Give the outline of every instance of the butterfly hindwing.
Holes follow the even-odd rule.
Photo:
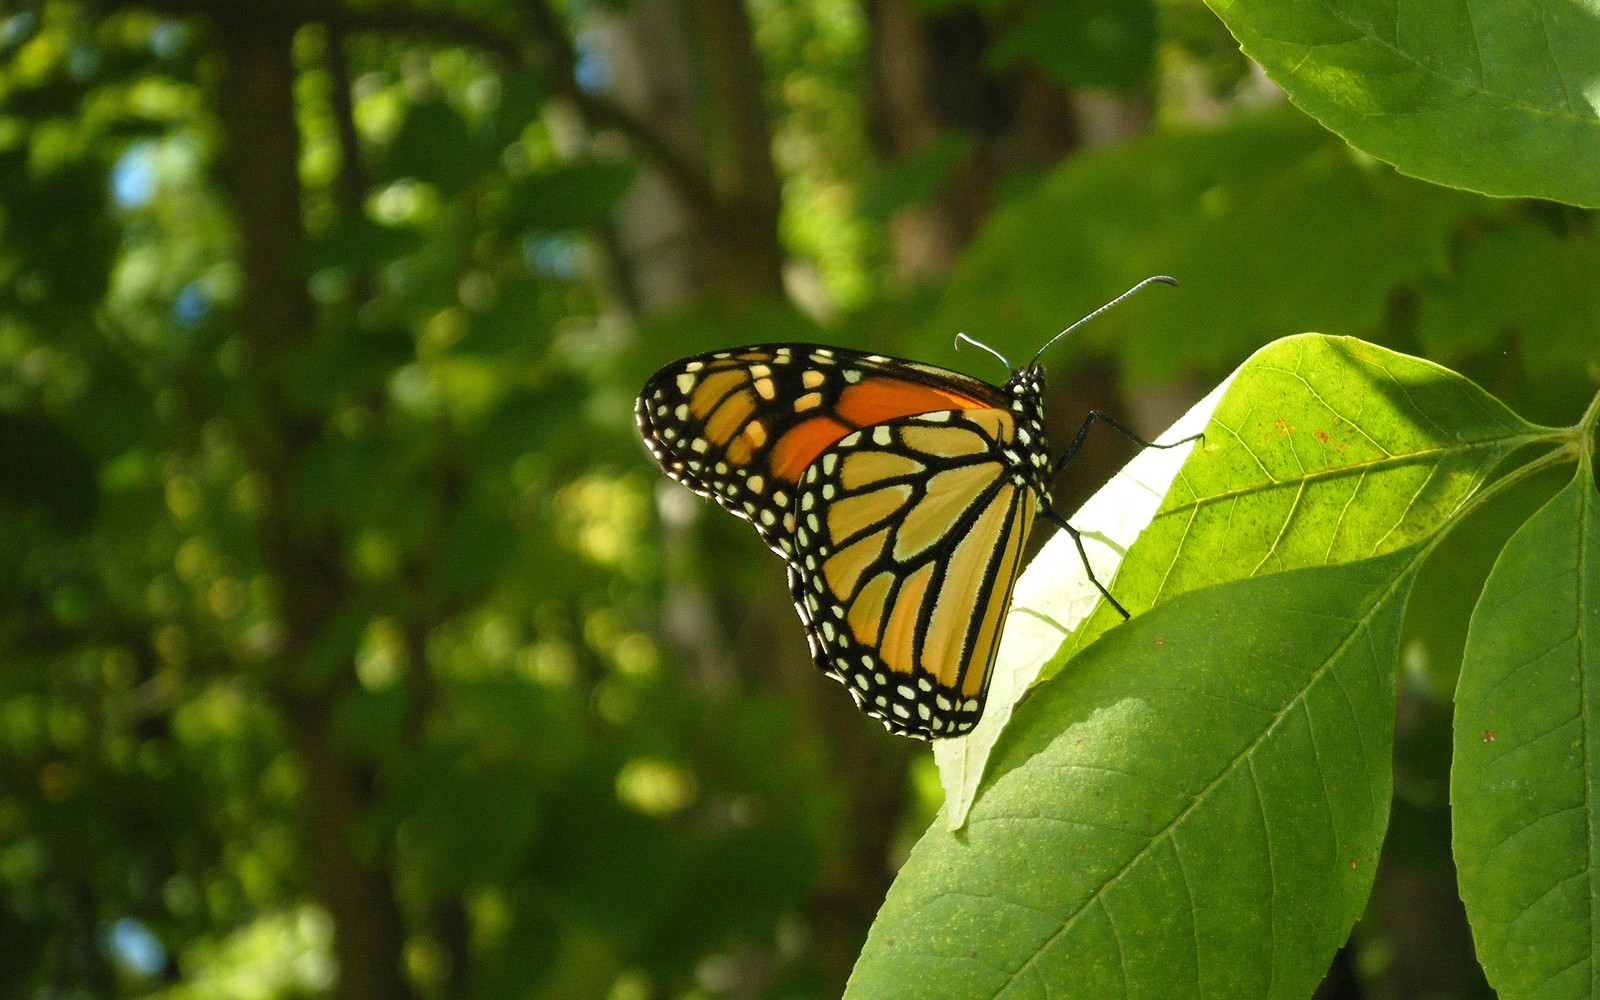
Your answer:
[[[970,730],[981,714],[1004,614],[1020,567],[1022,547],[1033,520],[1035,499],[1005,456],[1014,427],[1010,413],[997,409],[932,412],[878,424],[842,438],[806,470],[795,505],[790,584],[819,669],[844,682],[860,707],[896,733],[922,738],[955,736]]]

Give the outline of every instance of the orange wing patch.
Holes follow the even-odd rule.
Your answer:
[[[775,443],[769,456],[769,464],[773,475],[793,483],[798,481],[805,469],[827,448],[851,432],[852,428],[831,417],[816,416],[805,420],[790,428]]]
[[[907,416],[935,411],[988,408],[994,404],[950,389],[938,388],[895,378],[875,377],[852,384],[842,392],[834,409],[835,413],[860,427],[881,423]]]

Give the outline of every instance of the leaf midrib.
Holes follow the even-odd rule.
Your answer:
[[[1584,800],[1587,835],[1585,839],[1586,857],[1585,869],[1589,891],[1585,894],[1590,932],[1590,946],[1586,957],[1589,963],[1590,996],[1594,995],[1600,983],[1600,970],[1594,962],[1595,951],[1600,945],[1600,930],[1596,924],[1594,909],[1595,888],[1595,841],[1597,834],[1594,805],[1591,796],[1595,747],[1589,719],[1589,696],[1590,692],[1589,659],[1583,637],[1584,616],[1588,606],[1587,592],[1590,548],[1587,537],[1592,506],[1596,492],[1592,475],[1588,473],[1590,463],[1579,461],[1579,486],[1581,497],[1578,521],[1579,530],[1576,618],[1579,663],[1580,705],[1585,742],[1584,765]]]
[[[1310,480],[1333,479],[1346,474],[1367,472],[1388,467],[1400,467],[1433,457],[1456,454],[1468,455],[1501,449],[1508,454],[1526,445],[1549,439],[1550,434],[1542,432],[1485,440],[1464,445],[1455,445],[1394,454],[1367,462],[1335,466],[1284,479],[1272,479],[1204,496],[1158,511],[1152,521],[1186,510],[1266,491],[1304,483]]]

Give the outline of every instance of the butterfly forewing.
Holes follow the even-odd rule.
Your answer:
[[[792,523],[786,523],[799,477],[823,450],[853,431],[905,415],[950,408],[1005,406],[1005,397],[993,386],[953,371],[869,354],[805,344],[749,346],[682,359],[659,370],[647,383],[637,402],[637,417],[644,440],[668,474],[754,524],[767,545],[787,557]]]

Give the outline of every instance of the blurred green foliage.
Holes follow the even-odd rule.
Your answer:
[[[1128,405],[1214,380],[1268,339],[1309,329],[1360,335],[1456,364],[1531,419],[1573,419],[1596,366],[1595,218],[1562,205],[1490,199],[1405,178],[1296,115],[1251,70],[1220,23],[1197,3],[918,2],[887,6],[971,55],[973,89],[926,98],[933,125],[904,153],[881,138],[889,112],[874,58],[898,44],[877,6],[825,0],[742,4],[760,70],[788,294],[749,302],[705,282],[656,307],[627,224],[664,173],[649,148],[573,114],[629,68],[606,33],[647,5],[490,1],[333,6],[31,0],[0,9],[0,618],[0,994],[28,997],[294,997],[355,992],[351,941],[369,941],[411,996],[654,997],[836,996],[882,896],[884,878],[937,807],[925,757],[824,704],[843,695],[811,672],[774,563],[754,539],[663,482],[634,437],[632,395],[667,359],[723,344],[797,338],[869,346],[992,375],[992,359],[950,351],[959,328],[1016,357],[1136,278],[1170,271],[1184,290],[1131,303],[1050,360],[1065,375],[1073,349],[1109,360]],[[224,107],[230,52],[272,24],[289,25],[299,244],[283,261],[309,304],[310,323],[263,350],[247,238],[283,216],[264,191],[241,190],[227,151],[267,160],[277,138],[243,129]],[[1116,145],[1017,155],[992,104],[1024,87],[1081,88],[1148,113]],[[939,202],[977,208],[949,280],[902,272],[906,218]],[[724,125],[698,106],[668,148],[712,163]],[[1427,676],[1451,677],[1460,652],[1419,633],[1410,652]],[[365,885],[382,905],[354,919],[334,905]],[[1442,804],[1418,797],[1415,829],[1436,827]],[[1382,917],[1357,933],[1382,943]]]

